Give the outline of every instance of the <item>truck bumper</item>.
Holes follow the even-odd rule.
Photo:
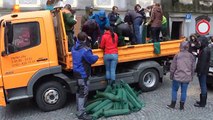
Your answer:
[[[1,86],[0,89],[0,106],[4,106],[5,108],[6,104],[4,92],[4,90]]]

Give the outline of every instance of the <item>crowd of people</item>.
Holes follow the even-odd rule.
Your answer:
[[[213,43],[212,37],[209,38],[209,39],[205,36],[201,36],[198,34],[192,34],[187,41],[182,42],[180,46],[180,52],[176,54],[174,58],[170,67],[170,78],[172,81],[172,97],[171,104],[166,106],[169,108],[173,108],[174,109],[176,104],[177,98],[177,94],[179,87],[181,87],[180,108],[180,110],[184,110],[184,106],[187,96],[187,89],[189,84],[193,79],[196,71],[198,79],[199,80],[200,90],[200,100],[195,102],[194,106],[197,107],[205,107],[207,102],[207,87],[206,82],[209,71],[210,61],[213,61],[213,56],[211,56],[213,48],[212,41]]]
[[[113,32],[115,32],[118,36],[119,41],[118,42],[118,46],[126,45],[126,41],[124,40],[128,40],[130,44],[142,44],[146,43],[145,37],[151,37],[152,42],[159,42],[163,40],[168,40],[169,38],[167,32],[167,21],[163,13],[161,6],[159,3],[153,3],[155,4],[146,8],[143,8],[138,4],[135,5],[134,10],[128,10],[126,14],[125,15],[123,21],[118,12],[119,8],[117,6],[113,6],[111,11],[107,16],[105,10],[100,10],[95,13],[93,12],[94,10],[92,6],[86,6],[85,9],[85,13],[86,14],[81,17],[81,31],[85,32],[89,37],[88,43],[89,43],[91,48],[94,49],[99,47],[96,47],[100,44],[101,38],[104,33],[105,26],[106,27],[112,27]],[[72,9],[70,5],[64,5],[66,6],[62,10],[64,14],[63,13],[65,23],[67,36],[69,37],[69,45],[73,45],[74,36],[74,32],[73,28],[77,22],[74,18],[75,10]],[[159,38],[160,32],[162,32],[162,39]],[[146,31],[147,35],[142,33]],[[69,10],[70,12],[67,11]]]
[[[128,10],[123,21],[119,15],[117,6],[112,6],[112,10],[107,17],[105,10],[100,10],[94,15],[92,6],[85,6],[86,14],[82,16],[81,23],[81,31],[75,40],[73,38],[74,33],[73,28],[77,22],[74,17],[74,11],[69,4],[62,9],[65,25],[66,33],[69,39],[69,48],[72,52],[73,62],[73,70],[74,76],[77,80],[78,88],[76,95],[78,116],[79,119],[87,119],[89,120],[93,118],[85,113],[85,103],[87,98],[88,92],[88,85],[89,83],[88,79],[91,74],[91,65],[95,63],[98,60],[98,56],[92,54],[92,49],[97,48],[103,49],[104,53],[104,61],[106,72],[106,76],[105,78],[108,84],[111,85],[115,83],[116,77],[115,73],[118,60],[118,46],[125,37],[129,37],[130,44],[142,44],[147,42],[142,40],[144,34],[142,34],[144,29],[147,29],[151,33],[147,32],[147,36],[151,36],[153,42],[160,42],[159,34],[162,33],[164,39],[168,39],[167,28],[167,21],[165,17],[159,3],[156,3],[152,6],[150,6],[145,9],[140,6],[139,4],[135,5],[134,10]],[[197,101],[193,106],[200,107],[205,107],[206,103],[207,95],[206,79],[208,72],[210,57],[210,52],[208,44],[208,40],[206,37],[194,35],[190,35],[189,40],[181,43],[180,47],[180,51],[174,58],[171,65],[170,74],[170,79],[174,81],[172,81],[172,97],[171,104],[166,107],[171,108],[175,108],[176,103],[177,99],[177,91],[181,85],[181,89],[180,110],[183,110],[187,95],[187,90],[189,82],[193,80],[193,77],[196,70],[201,90],[200,101]],[[147,11],[150,17],[147,17]]]

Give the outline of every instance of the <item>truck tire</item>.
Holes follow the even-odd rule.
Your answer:
[[[63,87],[59,82],[52,81],[50,82],[45,83],[38,87],[36,94],[36,98],[35,99],[37,104],[40,109],[46,112],[51,111],[62,108],[66,102],[67,98],[67,94]]]
[[[142,91],[146,92],[151,91],[156,89],[159,83],[159,76],[158,72],[154,69],[147,69],[143,71],[142,71],[139,77],[139,85]]]

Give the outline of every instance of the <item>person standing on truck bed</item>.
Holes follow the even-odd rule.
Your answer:
[[[81,21],[81,28],[83,28],[83,26],[88,19],[89,21],[89,17],[93,16],[93,7],[91,6],[86,6],[85,8],[85,12],[86,14],[82,16]]]
[[[97,23],[99,26],[101,33],[102,36],[104,32],[104,27],[109,26],[110,26],[109,20],[107,16],[106,18],[106,15],[105,10],[101,10],[96,14],[94,14],[94,15],[90,17],[90,19],[94,19]]]
[[[181,93],[180,106],[180,110],[183,110],[184,108],[184,104],[186,100],[187,94],[187,89],[189,82],[193,80],[194,73],[195,67],[195,58],[189,51],[188,53],[189,46],[189,42],[187,41],[185,41],[181,43],[180,47],[180,51],[179,53],[174,56],[176,57],[174,57],[170,67],[170,79],[173,80],[172,83],[172,100],[170,105],[167,105],[168,108],[175,108],[175,106],[177,98],[177,93],[180,86],[181,86]]]
[[[142,23],[142,19],[143,21],[142,15],[138,13],[134,10],[129,10],[126,14],[124,18],[124,21],[128,23],[128,24],[133,26],[134,36],[135,34],[135,39],[136,43],[134,44],[141,44],[142,42],[142,37],[140,33],[140,26]]]
[[[108,84],[113,85],[111,84],[115,83],[116,77],[116,73],[115,75],[116,69],[116,68],[118,60],[118,38],[117,34],[113,32],[112,27],[105,27],[105,31],[101,41],[100,48],[102,48],[104,51],[104,61],[106,72],[106,79],[108,83]]]
[[[95,20],[91,19],[90,19],[86,21],[82,27],[82,31],[86,33],[91,39],[90,41],[89,41],[92,48],[93,49],[98,48],[96,44],[95,43],[99,44],[98,43],[97,41],[100,39],[101,34],[100,36],[100,30],[99,26],[96,22]]]
[[[159,3],[155,3],[154,7],[152,8],[151,17],[151,22],[150,20],[151,24],[151,34],[153,42],[160,42],[159,38],[160,30],[161,32],[162,23],[163,13]]]
[[[93,55],[91,48],[90,48],[86,45],[87,35],[85,32],[80,32],[77,36],[77,40],[71,51],[72,51],[73,69],[74,78],[78,80],[77,81],[78,86],[76,95],[77,105],[77,114],[76,114],[79,119],[90,120],[93,118],[85,113],[85,104],[87,99],[88,93],[89,92],[88,87],[89,83],[88,78],[90,76],[91,72],[91,64],[93,64],[98,60],[98,56],[97,55]]]
[[[195,101],[197,102],[193,105],[196,107],[205,107],[207,98],[207,88],[206,81],[209,70],[210,60],[210,48],[208,46],[208,40],[205,36],[201,36],[200,38],[199,36],[199,39],[201,43],[200,51],[199,52],[198,56],[198,60],[196,68],[197,75],[199,80],[200,89],[201,89],[200,97],[200,101]]]
[[[65,8],[62,10],[64,21],[66,33],[68,37],[68,48],[71,48],[72,47],[74,43],[73,39],[74,31],[73,32],[74,26],[77,22],[74,18],[74,15],[72,11],[73,11],[71,7],[71,5],[67,4],[63,7]]]

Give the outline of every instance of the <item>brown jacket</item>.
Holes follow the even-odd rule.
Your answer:
[[[162,20],[163,16],[162,9],[160,7],[156,6],[154,6],[152,10],[151,17],[151,27],[161,27],[162,25]]]
[[[185,83],[187,83],[193,80],[194,73],[195,69],[195,57],[190,53],[189,53],[187,49],[184,49],[184,46],[189,45],[189,43],[185,41],[186,42],[181,43],[180,49],[181,48],[180,52],[178,54],[177,53],[173,59],[172,63],[170,67],[170,79],[173,80],[179,81]]]

